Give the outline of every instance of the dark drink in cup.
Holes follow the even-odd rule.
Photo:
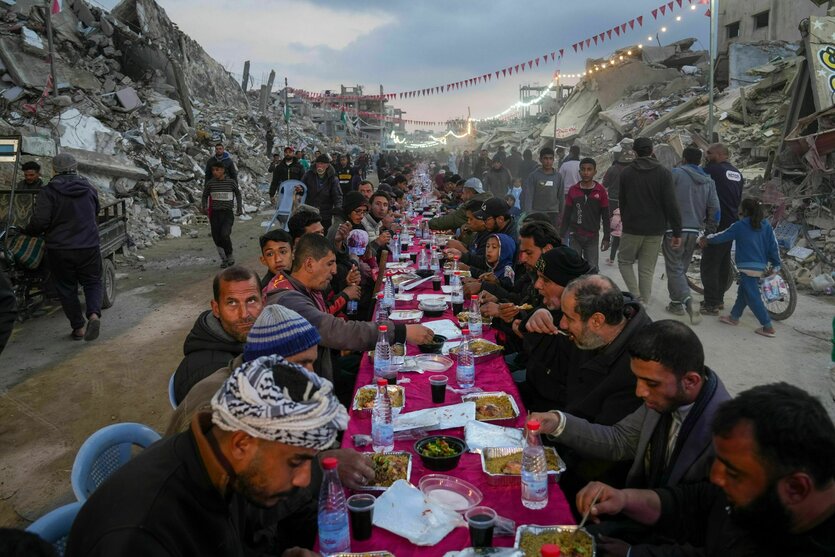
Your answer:
[[[453,312],[456,316],[459,313],[463,311],[463,303],[454,303],[452,304]]]
[[[494,527],[497,516],[496,512],[492,508],[480,506],[472,508],[465,513],[465,517],[468,523],[471,542],[473,548],[483,548],[492,547],[492,540]]]
[[[389,385],[396,385],[397,383],[397,374],[396,370],[394,371],[389,371],[384,373],[383,376],[387,381]]]
[[[431,390],[432,402],[436,404],[444,403],[448,378],[443,375],[436,375],[429,378]]]
[[[375,496],[368,494],[357,494],[348,498],[346,502],[349,512],[352,536],[356,540],[365,540],[370,539],[372,532],[373,509],[375,502]]]
[[[442,290],[441,287],[441,276],[437,274],[435,276],[434,274],[432,281],[433,287],[433,291],[437,292]]]

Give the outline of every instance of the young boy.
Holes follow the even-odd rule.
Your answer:
[[[596,173],[596,161],[591,158],[585,158],[580,161],[579,170],[580,182],[571,186],[566,194],[564,211],[560,231],[561,236],[566,240],[566,233],[570,231],[571,237],[567,243],[585,259],[593,268],[597,268],[599,259],[598,244],[599,231],[602,222],[604,235],[600,248],[601,252],[609,249],[610,237],[609,203],[607,192],[603,185],[593,180]]]
[[[266,233],[259,238],[259,242],[261,250],[260,262],[267,267],[268,271],[260,282],[263,289],[269,283],[271,279],[285,270],[290,268],[292,264],[292,238],[288,232],[279,229],[275,229]]]
[[[221,260],[221,269],[234,265],[233,250],[231,239],[231,232],[235,217],[233,210],[237,201],[237,215],[243,215],[243,208],[241,192],[236,181],[227,177],[223,162],[219,160],[210,161],[209,167],[212,175],[206,182],[202,196],[202,205],[204,213],[208,213],[210,208],[209,218],[212,237]],[[211,205],[208,204],[211,197]]]

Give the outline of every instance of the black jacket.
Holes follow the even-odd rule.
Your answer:
[[[222,329],[219,319],[210,311],[205,311],[197,319],[191,331],[186,338],[183,348],[184,356],[175,373],[174,382],[175,399],[180,402],[196,383],[228,364],[231,359],[243,352],[243,343],[238,342]]]
[[[656,159],[651,157],[639,157],[621,172],[620,179],[619,205],[624,233],[635,235],[654,236],[662,236],[668,228],[672,229],[674,237],[681,237],[681,217],[676,196],[671,172]]]
[[[97,189],[85,178],[76,174],[61,174],[56,176],[39,192],[31,219],[23,232],[35,236],[44,234],[47,248],[55,250],[98,248],[100,244],[97,216],[100,208]]]
[[[302,180],[307,188],[307,195],[305,203],[319,209],[323,221],[329,222],[334,214],[340,214],[342,207],[342,192],[338,179],[332,166],[329,166],[321,180],[315,171],[315,166],[305,173]]]
[[[226,176],[236,182],[238,181],[238,176],[237,169],[231,157],[228,152],[224,152],[223,156],[219,159],[215,156],[210,157],[206,164],[204,173],[206,182],[212,177],[211,164],[218,160],[222,162],[226,172]]]
[[[287,165],[284,160],[279,161],[275,166],[272,172],[272,179],[269,191],[270,197],[274,197],[281,183],[287,180],[301,180],[305,172],[301,164],[294,157],[292,164]]]

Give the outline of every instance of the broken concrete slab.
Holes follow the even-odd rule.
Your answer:
[[[36,54],[43,54],[45,51],[45,43],[35,31],[25,26],[21,28],[21,34],[24,48]]]
[[[136,91],[133,87],[127,87],[116,92],[115,95],[120,105],[128,111],[131,111],[142,106],[142,102]]]
[[[663,64],[663,62],[673,56],[677,51],[677,46],[672,45],[662,47],[646,46],[642,49],[642,58],[645,63],[650,64]]]
[[[45,85],[50,72],[49,64],[44,57],[38,57],[25,52],[17,41],[10,37],[1,37],[0,42],[0,56],[8,72],[16,84],[25,88],[42,89]],[[56,56],[55,63],[59,81],[69,82],[72,86],[89,91],[98,92],[101,86],[99,80],[91,73],[83,69],[70,67]]]
[[[14,102],[23,96],[25,90],[18,86],[14,86],[6,89],[2,92],[2,98],[9,102]]]
[[[49,130],[43,129],[37,129],[33,132],[21,131],[21,153],[37,156],[54,157],[57,153],[55,141],[49,135]]]
[[[606,110],[621,100],[625,95],[627,91],[645,87],[654,84],[668,83],[681,75],[676,69],[665,68],[661,69],[651,67],[638,61],[630,61],[594,74],[592,81],[596,83],[596,88],[598,100],[602,109]]]
[[[614,105],[607,110],[600,112],[598,116],[610,125],[623,136],[631,129],[634,124],[636,115],[643,109],[653,104],[651,101],[642,101],[634,103]]]
[[[170,125],[179,115],[185,113],[179,101],[170,98],[155,92],[146,96],[150,104],[151,112],[165,121],[164,126]]]
[[[62,147],[62,152],[68,153],[74,156],[78,162],[79,170],[87,170],[99,174],[116,177],[122,177],[137,180],[146,180],[150,178],[149,173],[144,169],[135,165],[129,158],[122,156],[108,155],[103,153],[95,152],[73,148],[66,148]]]
[[[119,134],[94,117],[85,115],[75,108],[70,108],[51,120],[57,127],[62,147],[63,146],[90,151],[101,151],[106,154],[113,154],[113,142],[107,138],[120,138]],[[97,135],[98,131],[103,135]]]
[[[703,96],[695,96],[674,108],[641,130],[638,137],[650,137],[664,130],[678,118],[684,114],[689,112],[694,107],[706,101]]]
[[[795,56],[797,52],[797,45],[792,43],[770,41],[759,43],[743,43],[731,42],[728,47],[728,68],[729,88],[735,88],[749,85],[759,80],[759,78],[750,74],[751,70],[768,63],[777,58],[790,58]]]

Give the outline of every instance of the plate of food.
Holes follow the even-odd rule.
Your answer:
[[[376,386],[372,385],[368,385],[360,388],[356,392],[352,406],[354,410],[371,410],[373,406],[377,390]],[[405,405],[405,392],[402,386],[396,385],[388,385],[387,387],[391,403],[393,409],[402,409]]]
[[[454,363],[450,358],[439,354],[422,354],[410,358],[407,363],[414,362],[415,366],[424,372],[441,373],[446,371],[451,368]]]
[[[464,326],[469,324],[469,319],[470,311],[461,311],[456,316],[459,322],[459,325],[463,328]],[[481,318],[483,328],[489,328],[492,323],[492,318],[482,315]]]
[[[462,401],[473,401],[476,405],[476,420],[481,421],[492,421],[510,419],[515,418],[519,416],[519,409],[513,397],[504,392],[480,392],[462,396]]]
[[[501,353],[504,347],[482,338],[477,338],[470,341],[470,348],[473,354],[476,359],[489,357],[490,356]],[[450,349],[449,354],[457,355],[461,345],[460,344]]]
[[[412,466],[411,455],[409,452],[402,451],[398,452],[368,453],[373,463],[375,470],[375,478],[373,484],[367,485],[364,489],[375,491],[382,491],[388,488],[397,480],[409,480]]]
[[[391,262],[386,264],[386,269],[394,271],[404,271],[409,269],[412,263],[406,262]]]
[[[514,547],[523,551],[527,557],[539,557],[541,553],[541,547],[546,544],[554,544],[560,547],[562,554],[577,557],[594,557],[596,553],[596,546],[594,538],[585,530],[581,530],[576,535],[572,535],[578,526],[554,526],[522,525],[517,528]]]
[[[503,448],[489,447],[481,450],[482,469],[487,477],[487,483],[494,486],[509,485],[519,485],[521,480],[522,456],[522,448]],[[560,458],[554,447],[545,447],[545,452],[548,471],[548,480],[552,483],[556,483],[566,468],[564,461]]]
[[[399,293],[395,295],[395,300],[398,301],[406,302],[410,302],[414,300],[414,294],[403,293]]]
[[[419,278],[417,275],[410,273],[402,273],[400,274],[395,274],[392,278],[392,282],[395,286],[399,286],[407,281],[412,280]]]
[[[411,309],[413,310],[395,310],[390,313],[389,318],[392,321],[396,323],[419,323],[421,318],[423,317],[423,311]]]

